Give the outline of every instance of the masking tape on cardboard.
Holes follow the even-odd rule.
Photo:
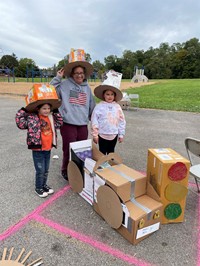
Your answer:
[[[147,219],[150,220],[151,218],[151,216],[152,210],[138,202],[137,202],[135,198],[131,198],[131,202],[133,203],[138,207],[147,213]]]
[[[128,222],[127,229],[131,234],[132,230],[132,225],[133,221],[129,216],[128,218]]]
[[[116,173],[120,175],[126,179],[131,182],[131,191],[130,198],[133,198],[134,196],[135,181],[136,180],[132,177],[127,176],[127,175],[120,171],[116,169],[111,166],[108,166],[107,168]]]
[[[116,173],[120,175],[126,179],[131,182],[131,196],[130,194],[131,202],[132,202],[137,206],[143,210],[147,213],[147,219],[150,220],[151,218],[151,216],[152,210],[151,210],[138,202],[135,200],[134,196],[135,180],[133,178],[128,176],[122,172],[114,168],[108,164],[107,163],[105,168],[107,168]]]

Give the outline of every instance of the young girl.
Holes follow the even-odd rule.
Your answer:
[[[35,178],[35,191],[38,196],[43,198],[48,196],[49,194],[53,194],[54,190],[47,185],[48,174],[49,168],[51,151],[52,147],[56,147],[57,143],[57,136],[56,129],[60,128],[63,123],[63,121],[61,116],[55,109],[52,114],[50,110],[54,108],[49,102],[40,104],[39,100],[36,105],[34,110],[28,112],[26,108],[21,108],[16,115],[16,123],[19,129],[27,129],[27,141],[28,149],[32,149],[32,155],[35,169],[36,173]]]
[[[120,90],[116,86],[116,81],[113,86],[105,84],[113,84],[108,79],[106,82],[104,81],[103,85],[98,86],[94,91],[95,96],[102,100],[99,104],[97,104],[93,111],[91,119],[91,133],[93,137],[94,142],[99,144],[99,149],[104,155],[114,152],[117,140],[121,143],[125,134],[125,129],[126,123],[124,115],[120,105],[116,102],[121,100],[123,96]],[[112,71],[112,75],[114,73],[115,77],[119,73]]]

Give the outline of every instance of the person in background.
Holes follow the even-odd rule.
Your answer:
[[[105,79],[101,85],[95,88],[94,93],[96,97],[102,100],[101,102],[97,104],[93,111],[91,121],[91,133],[93,137],[93,141],[97,144],[99,144],[99,149],[104,155],[114,152],[117,140],[121,143],[125,134],[126,121],[125,120],[124,114],[121,107],[117,102],[121,100],[123,96],[119,88],[122,74],[111,70],[105,75]]]
[[[32,149],[32,155],[36,174],[35,175],[35,192],[39,197],[44,198],[49,195],[54,193],[54,190],[47,184],[50,160],[51,151],[52,147],[57,147],[57,136],[56,129],[59,129],[63,125],[63,120],[57,109],[61,103],[58,99],[44,100],[38,100],[31,103],[26,106],[26,108],[22,107],[16,114],[15,118],[17,127],[20,129],[27,130],[27,141],[28,149]],[[50,89],[44,85],[39,88],[49,90]]]
[[[60,130],[62,138],[62,142],[63,158],[62,162],[61,173],[64,179],[68,180],[67,168],[69,161],[69,146],[70,142],[85,140],[88,138],[88,124],[91,117],[92,112],[95,106],[95,101],[91,89],[88,84],[87,79],[93,72],[93,66],[89,62],[85,61],[85,55],[84,50],[78,49],[76,50],[72,49],[69,58],[69,63],[65,65],[62,69],[58,70],[57,76],[52,79],[50,83],[55,86],[58,96],[62,100],[62,104],[59,110],[63,118],[64,123]],[[64,75],[68,79],[63,79]]]

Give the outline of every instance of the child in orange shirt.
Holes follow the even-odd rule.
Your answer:
[[[36,173],[35,178],[35,192],[39,197],[44,198],[50,194],[54,194],[54,190],[47,185],[48,174],[50,162],[51,148],[57,146],[57,135],[56,130],[62,126],[63,122],[62,118],[60,114],[57,110],[61,103],[57,101],[49,101],[50,103],[46,102],[38,101],[33,106],[28,105],[26,108],[22,108],[17,112],[16,117],[16,123],[19,129],[27,129],[27,141],[28,149],[32,149],[32,155],[35,169]],[[53,111],[51,114],[51,109]]]

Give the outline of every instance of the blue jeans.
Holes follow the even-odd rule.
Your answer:
[[[47,181],[49,168],[50,162],[51,151],[36,151],[32,150],[32,154],[35,168],[36,173],[35,178],[35,188],[37,189],[41,189],[46,185]]]

